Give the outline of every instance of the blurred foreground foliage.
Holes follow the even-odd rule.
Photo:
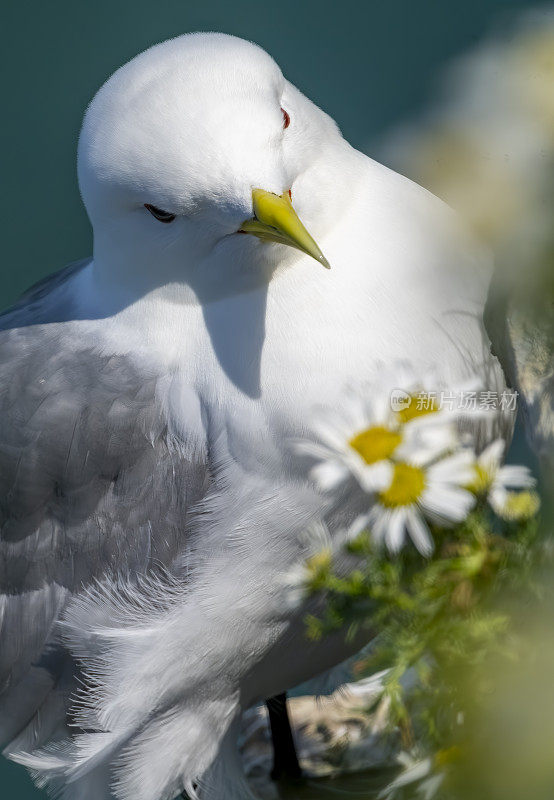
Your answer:
[[[403,773],[380,795],[384,798],[468,798],[545,800],[554,796],[554,638],[552,631],[554,592],[549,577],[553,547],[536,514],[520,522],[501,521],[483,503],[460,525],[451,529],[434,528],[435,554],[427,560],[413,548],[406,548],[395,556],[375,549],[367,531],[345,546],[357,565],[348,573],[336,569],[331,551],[323,551],[308,562],[308,587],[312,594],[325,595],[324,613],[306,618],[309,638],[318,639],[347,625],[348,636],[355,637],[361,627],[379,632],[357,669],[360,677],[387,669],[376,704],[385,704],[391,728],[401,732]]]
[[[543,5],[516,15],[510,25],[499,25],[497,31],[452,63],[443,76],[441,89],[432,105],[415,119],[385,136],[383,160],[442,198],[459,212],[475,236],[493,255],[496,268],[485,320],[490,339],[511,386],[518,389],[527,436],[544,472],[554,472],[554,223],[554,5]]]
[[[363,670],[390,667],[383,692],[390,705],[390,722],[401,728],[407,753],[403,777],[382,796],[413,798],[436,796],[467,800],[552,800],[554,793],[554,582],[552,567],[554,433],[554,8],[543,6],[517,16],[454,63],[445,74],[442,91],[427,111],[386,137],[385,160],[457,208],[475,235],[493,252],[496,268],[486,320],[489,335],[511,385],[518,389],[525,430],[542,472],[542,524],[535,517],[517,525],[501,522],[481,507],[455,532],[436,531],[437,551],[428,563],[413,553],[404,552],[388,565],[364,537],[354,544],[363,560],[361,568],[343,581],[335,577],[330,563],[315,576],[313,589],[326,589],[329,602],[323,619],[309,619],[310,635],[321,636],[341,618],[351,626],[371,624],[381,633]]]

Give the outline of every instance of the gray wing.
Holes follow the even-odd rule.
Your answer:
[[[529,444],[536,455],[547,486],[554,472],[554,367],[552,357],[554,346],[554,322],[551,303],[552,292],[549,284],[552,280],[550,273],[542,274],[539,266],[532,262],[519,279],[516,288],[508,284],[505,272],[499,269],[492,285],[488,300],[485,320],[494,350],[511,384],[518,392],[524,427]]]
[[[74,276],[91,262],[91,258],[85,258],[70,264],[60,270],[45,277],[34,284],[26,290],[12,306],[0,314],[0,330],[5,330],[22,326],[26,327],[32,324],[38,324],[71,319],[71,302],[64,302],[63,290]]]
[[[182,549],[192,505],[204,495],[209,477],[201,456],[195,464],[183,457],[181,443],[172,438],[156,401],[157,375],[138,368],[124,357],[104,355],[71,339],[71,325],[36,323],[49,286],[41,285],[3,319],[0,325],[17,320],[19,326],[0,331],[0,741],[9,741],[36,716],[37,709],[52,702],[51,689],[69,667],[57,653],[52,630],[69,594],[109,572],[128,577],[162,567],[168,571]],[[34,323],[22,327],[25,316]]]

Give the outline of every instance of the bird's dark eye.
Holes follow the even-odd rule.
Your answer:
[[[165,223],[169,223],[174,221],[176,215],[169,212],[163,210],[148,203],[145,203],[144,206],[155,218],[161,222]]]
[[[290,116],[286,110],[281,107],[281,109],[283,117],[283,128],[286,129],[289,127],[291,121]]]

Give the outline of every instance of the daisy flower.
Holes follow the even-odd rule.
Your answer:
[[[468,485],[474,494],[486,497],[490,505],[499,516],[509,519],[524,518],[527,510],[529,516],[536,512],[538,505],[538,498],[534,501],[535,493],[525,492],[524,496],[520,501],[521,508],[518,508],[517,492],[509,491],[515,489],[526,490],[533,489],[535,485],[535,480],[527,467],[519,465],[502,465],[505,448],[505,442],[501,439],[497,439],[488,446],[479,456],[476,461],[472,478]]]
[[[463,382],[448,386],[432,371],[417,373],[412,366],[405,362],[400,362],[391,369],[381,374],[381,388],[387,387],[398,419],[401,424],[413,423],[424,425],[443,424],[448,420],[454,423],[465,417],[482,417],[484,412],[478,401],[481,384],[474,376]]]
[[[303,561],[295,563],[285,575],[280,582],[286,589],[287,604],[288,608],[297,608],[312,592],[317,591],[320,582],[330,570],[332,566],[333,553],[331,547],[326,547],[320,551],[310,556]]]
[[[467,416],[466,410],[458,411],[451,406],[441,407],[441,392],[435,388],[439,385],[431,374],[419,378],[410,366],[402,362],[393,368],[383,368],[378,381],[344,394],[340,409],[322,410],[314,423],[314,441],[296,442],[296,450],[316,460],[309,474],[322,491],[332,492],[353,477],[368,496],[368,510],[360,516],[348,530],[349,537],[369,526],[375,541],[386,545],[390,551],[397,552],[409,537],[421,553],[428,555],[433,549],[429,523],[445,526],[464,521],[475,502],[475,493],[470,485],[475,479],[475,454],[471,448],[462,446],[458,425],[461,416]],[[468,390],[469,382],[459,392]],[[448,396],[457,397],[454,389]]]
[[[322,522],[315,521],[300,536],[304,557],[295,562],[291,566],[279,580],[281,587],[285,589],[285,603],[290,608],[296,608],[312,591],[317,590],[317,586],[329,571],[332,565],[334,547],[327,526]]]
[[[535,516],[540,508],[540,500],[539,496],[536,492],[523,490],[515,492],[513,491],[508,492],[506,500],[501,510],[501,514],[502,518],[508,521],[523,521],[528,520]]]
[[[376,493],[375,501],[367,513],[356,520],[349,532],[353,537],[368,526],[376,543],[385,544],[390,551],[398,553],[408,536],[422,554],[429,555],[434,548],[428,522],[443,525],[449,525],[464,521],[475,502],[475,496],[466,488],[474,468],[474,453],[465,448],[436,461],[430,461],[424,452],[414,452],[410,460],[394,462],[392,480],[388,486]]]
[[[389,459],[401,444],[403,439],[401,430],[391,411],[388,399],[380,394],[363,398],[350,392],[345,394],[340,412],[330,409],[322,410],[314,422],[313,431],[317,441],[301,440],[295,446],[297,452],[313,457],[318,463],[310,470],[310,477],[325,491],[333,491],[350,477],[354,476],[364,490],[371,492],[387,484],[393,474]]]
[[[391,408],[390,392],[385,392],[382,385],[366,387],[363,398],[353,392],[345,393],[340,411],[328,409],[322,410],[312,426],[316,441],[301,440],[295,444],[296,451],[317,460],[309,475],[323,491],[332,491],[353,476],[364,491],[370,493],[381,490],[390,483],[393,475],[392,459],[402,459],[415,448],[426,452],[429,458],[434,458],[458,445],[458,438],[455,425],[450,418],[446,419],[435,405],[418,410],[415,395],[412,403],[399,413]],[[422,419],[434,416],[437,424],[421,425]]]

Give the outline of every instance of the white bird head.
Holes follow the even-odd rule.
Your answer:
[[[120,277],[130,271],[147,273],[158,282],[192,282],[201,270],[212,274],[213,281],[255,269],[267,281],[277,266],[310,256],[329,267],[315,240],[327,228],[335,212],[324,177],[327,148],[343,141],[335,123],[285,79],[276,63],[259,46],[222,33],[186,34],[148,49],[117,71],[98,92],[86,113],[79,144],[78,168],[81,192],[94,229],[95,262],[98,258]]]

